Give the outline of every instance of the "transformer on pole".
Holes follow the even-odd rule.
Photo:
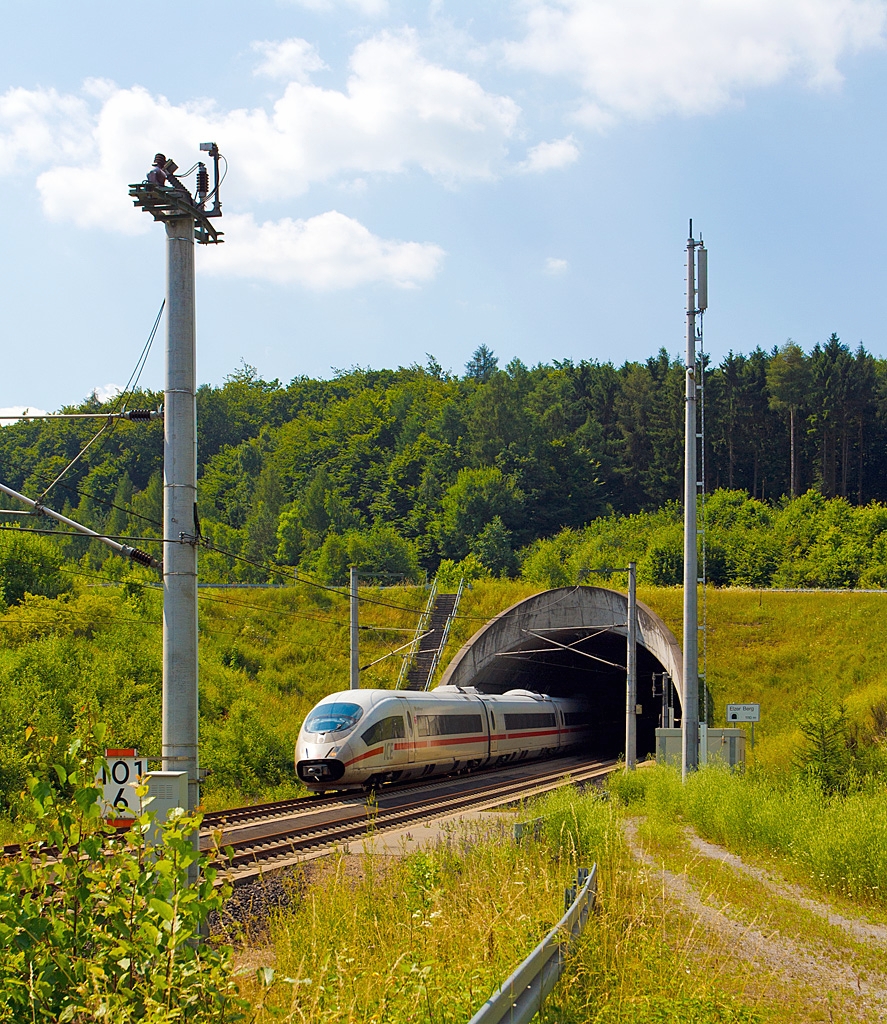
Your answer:
[[[220,217],[218,147],[213,143],[203,143],[200,148],[213,156],[215,174],[214,189],[208,192],[208,174],[203,163],[198,164],[196,199],[175,176],[175,162],[157,159],[145,182],[129,186],[135,205],[164,224],[167,236],[165,398],[164,406],[163,669],[162,752],[163,770],[188,772],[188,812],[199,804],[197,588],[197,547],[201,536],[196,504],[197,470],[195,301],[194,240],[208,245],[223,241],[210,219]]]
[[[696,318],[707,306],[707,253],[701,240],[694,240],[691,219],[686,249],[687,289],[686,326],[685,453],[684,506],[683,639],[683,665],[684,691],[682,711],[682,777],[697,769],[699,761],[699,733],[698,622],[698,555],[697,492],[699,485],[697,406]]]

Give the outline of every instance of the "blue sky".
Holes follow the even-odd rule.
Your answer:
[[[231,166],[223,191],[225,246],[200,250],[198,264],[199,379],[217,385],[245,359],[268,379],[331,374],[333,368],[424,363],[428,352],[457,373],[482,341],[506,361],[645,359],[663,346],[678,355],[683,338],[683,250],[690,216],[710,250],[710,300],[705,342],[714,357],[795,340],[808,350],[835,330],[848,343],[887,357],[887,174],[887,4],[882,0],[502,0],[482,4],[385,0],[261,0],[137,8],[106,1],[6,0],[0,47],[0,232],[0,327],[4,334],[0,408],[52,409],[127,380],[164,294],[164,231],[129,205],[126,183],[143,178],[157,149],[190,167],[202,141],[216,140]],[[156,344],[142,382],[162,388],[162,344]]]

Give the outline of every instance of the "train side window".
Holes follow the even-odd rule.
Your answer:
[[[440,715],[416,715],[417,732],[419,736],[429,736],[450,735],[468,733],[479,733],[483,731],[481,715],[449,714]]]
[[[404,720],[401,714],[380,719],[361,734],[362,741],[368,745],[385,740],[401,738],[405,738]]]
[[[548,727],[557,725],[555,715],[550,713],[505,713],[505,725],[507,730],[530,729],[536,729]]]

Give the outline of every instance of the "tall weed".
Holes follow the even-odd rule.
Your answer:
[[[440,846],[395,859],[369,853],[361,859],[342,857],[310,883],[306,881],[295,905],[279,913],[272,924],[276,969],[261,969],[251,989],[260,1022],[276,1020],[329,1024],[464,1024],[561,916],[563,887],[574,879],[577,864],[599,866],[599,902],[569,963],[568,976],[550,997],[540,1020],[575,1024],[664,1021],[692,1024],[756,1024],[763,1017],[721,988],[700,935],[675,928],[662,913],[657,895],[634,869],[624,840],[618,803],[594,790],[582,794],[566,787],[522,808],[521,817],[541,820],[543,827],[517,844],[502,834],[485,835],[483,830],[452,832]]]
[[[683,786],[675,768],[659,766],[643,771],[644,795],[633,803],[661,823],[670,824],[678,814],[707,839],[740,853],[747,852],[777,855],[796,866],[812,885],[863,902],[887,905],[887,792],[882,786],[854,793],[826,795],[819,786],[801,776],[782,776],[764,771],[737,773],[712,765],[690,775]],[[618,798],[621,784],[616,779],[610,787]]]

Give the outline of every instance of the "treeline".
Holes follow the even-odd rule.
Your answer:
[[[765,503],[741,491],[722,489],[707,497],[699,518],[705,529],[699,542],[700,569],[713,586],[804,589],[887,589],[887,505],[876,502],[857,508],[842,498],[827,499],[813,489],[795,499],[784,498],[775,503]],[[660,509],[626,516],[601,517],[580,530],[565,529],[552,538],[537,541],[522,552],[521,576],[527,581],[547,588],[585,583],[626,586],[626,573],[610,571],[624,568],[630,560],[636,562],[639,582],[659,586],[677,586],[683,583],[683,509],[676,501]]]
[[[265,381],[246,364],[219,387],[203,386],[198,393],[200,530],[207,545],[201,553],[201,576],[213,581],[265,581],[274,565],[295,566],[340,583],[350,562],[381,579],[416,578],[465,559],[495,574],[517,574],[527,547],[564,529],[576,531],[595,519],[657,510],[680,499],[682,486],[684,368],[664,351],[644,362],[562,361],[530,368],[514,359],[502,370],[492,352],[482,345],[461,376],[445,371],[436,360],[395,370],[352,369],[325,380]],[[704,370],[705,453],[708,487],[743,491],[765,503],[811,490],[858,505],[887,499],[887,364],[859,347],[854,353],[834,335],[808,355],[791,342],[778,349],[729,356]],[[112,424],[61,477],[100,425],[100,421],[24,422],[0,429],[0,480],[106,534],[141,538],[143,548],[160,536],[162,513],[162,423]],[[66,555],[110,573],[105,548],[64,540]],[[161,394],[126,395],[127,407],[157,407]],[[94,397],[65,411],[106,411],[120,404],[100,405]]]

